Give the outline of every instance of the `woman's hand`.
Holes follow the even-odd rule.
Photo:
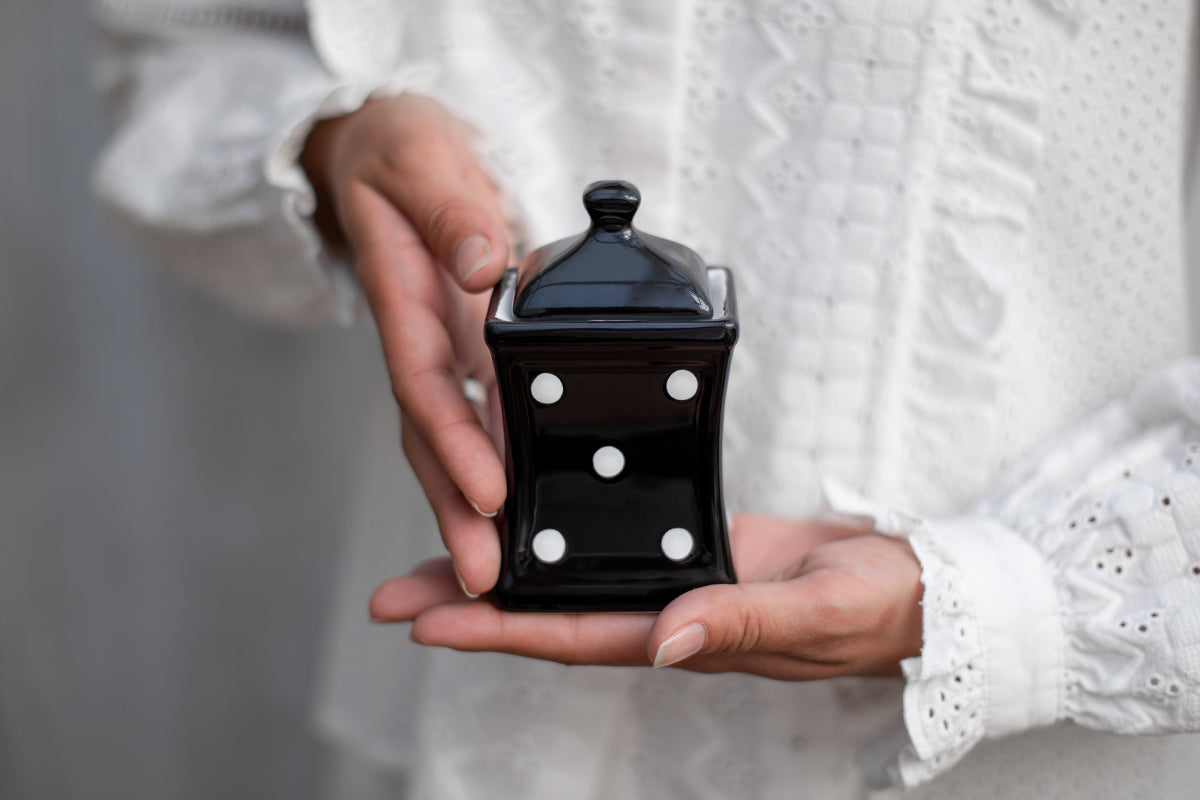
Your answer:
[[[488,602],[463,596],[445,559],[427,562],[408,576],[390,580],[375,592],[369,610],[377,621],[411,621],[414,642],[469,651],[497,651],[573,664],[678,666],[704,672],[741,671],[787,680],[809,680],[845,674],[899,674],[899,660],[920,653],[922,631],[920,565],[906,541],[824,521],[798,521],[758,516],[738,516],[730,533],[740,584],[701,587],[679,597],[658,614],[555,614],[502,612]]]
[[[494,398],[494,373],[481,331],[488,301],[486,290],[497,282],[510,260],[510,245],[497,191],[474,160],[459,123],[432,100],[409,95],[370,103],[351,115],[319,123],[308,138],[301,160],[318,194],[317,222],[328,240],[349,245],[363,290],[375,317],[395,397],[401,409],[402,445],[429,499],[464,588],[479,593],[491,588],[499,574],[500,550],[492,516],[502,506],[506,493],[504,469],[490,436],[462,390],[464,377],[478,379]]]

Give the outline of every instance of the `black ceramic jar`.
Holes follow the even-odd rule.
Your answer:
[[[618,180],[589,185],[583,199],[592,224],[582,236],[558,241],[529,254],[519,269],[508,270],[494,291],[484,333],[493,355],[505,422],[508,499],[498,519],[504,561],[494,596],[501,607],[516,610],[591,611],[658,610],[683,592],[704,584],[735,582],[723,504],[720,448],[723,404],[729,361],[738,330],[732,277],[728,269],[706,267],[697,254],[682,245],[637,231],[631,223],[641,199],[635,186]]]

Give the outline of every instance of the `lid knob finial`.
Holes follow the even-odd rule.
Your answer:
[[[583,197],[583,202],[594,226],[604,231],[614,233],[624,231],[631,227],[633,218],[640,204],[640,194],[637,188],[630,182],[615,180],[593,182],[586,188]]]

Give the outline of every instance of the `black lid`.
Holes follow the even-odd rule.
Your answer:
[[[641,200],[636,186],[624,181],[599,181],[588,186],[582,198],[592,223],[584,236],[560,240],[531,252],[521,265],[521,277],[513,313],[520,318],[570,315],[635,316],[639,317],[665,315],[712,316],[706,266],[696,253],[681,244],[640,232],[633,227],[632,220]]]

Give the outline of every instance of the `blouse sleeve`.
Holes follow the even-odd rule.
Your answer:
[[[326,248],[311,221],[316,199],[297,158],[315,121],[348,113],[372,96],[395,94],[420,83],[419,69],[374,77],[338,78],[323,66],[311,43],[302,1],[280,0],[254,5],[98,0],[92,4],[98,44],[93,76],[114,118],[115,131],[100,156],[93,177],[93,192],[120,229],[152,256],[242,311],[275,320],[298,323],[351,320],[358,304],[355,283],[340,254]]]
[[[904,716],[910,742],[901,753],[898,767],[903,784],[914,785],[951,767],[979,741],[1061,721],[1115,733],[1144,734],[1200,730],[1200,361],[1187,361],[1147,378],[1129,398],[1110,406],[1069,433],[962,518],[918,522],[908,536],[924,570],[924,641],[921,656],[904,661]]]

